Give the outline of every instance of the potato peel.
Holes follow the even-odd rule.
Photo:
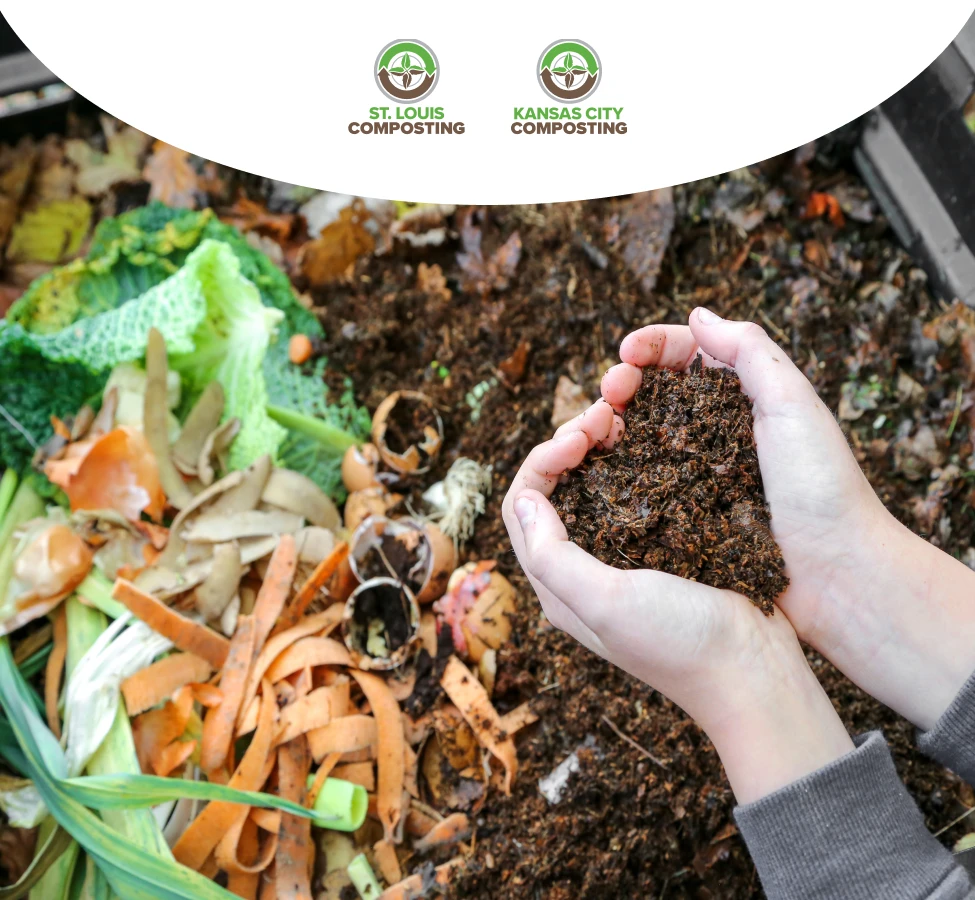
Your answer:
[[[456,656],[450,656],[440,682],[442,687],[474,732],[479,742],[504,765],[505,775],[503,788],[506,795],[510,795],[512,784],[517,771],[517,756],[514,742],[504,728],[501,718],[495,709],[484,688],[476,678]]]

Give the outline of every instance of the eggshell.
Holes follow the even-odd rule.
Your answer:
[[[372,438],[383,462],[396,472],[403,474],[422,474],[430,469],[429,463],[440,451],[443,441],[443,425],[442,420],[433,403],[426,395],[415,391],[398,391],[391,394],[377,407],[372,424]],[[394,408],[402,399],[425,405],[431,410],[437,427],[426,426],[422,435],[416,435],[413,443],[402,452],[395,452],[388,445],[385,438],[388,426],[389,418]]]
[[[351,493],[380,485],[376,478],[380,462],[380,453],[373,443],[367,443],[360,446],[349,447],[343,457],[341,469],[342,480],[347,490]]]

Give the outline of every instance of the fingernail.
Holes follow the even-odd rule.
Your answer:
[[[532,500],[526,497],[521,497],[515,500],[514,510],[521,526],[523,530],[528,528],[534,521],[537,509],[537,504]]]
[[[722,318],[706,308],[698,308],[697,315],[700,323],[706,325],[710,325],[722,322]]]

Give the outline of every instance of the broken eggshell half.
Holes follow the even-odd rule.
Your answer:
[[[377,478],[380,462],[380,456],[379,451],[373,443],[366,443],[360,446],[351,446],[344,454],[341,467],[341,474],[344,485],[350,494],[370,488],[378,487],[380,483]]]
[[[418,603],[432,602],[444,594],[450,574],[456,564],[456,551],[452,541],[445,536],[436,525],[429,523],[422,524],[410,518],[390,519],[377,515],[370,515],[359,524],[351,539],[349,560],[353,573],[360,582],[379,577],[390,577],[403,581],[416,596]]]
[[[349,494],[344,508],[344,524],[346,529],[353,532],[359,527],[364,520],[370,516],[384,517],[402,501],[402,495],[387,492],[384,487],[369,487]]]
[[[401,582],[392,578],[383,577],[368,580],[358,586],[346,602],[342,624],[343,639],[350,652],[353,664],[364,671],[385,671],[398,667],[406,661],[418,642],[419,608],[413,593]]]
[[[427,472],[433,459],[440,452],[444,436],[442,419],[429,397],[417,391],[398,391],[389,395],[376,409],[372,424],[372,438],[384,464],[402,475],[421,474]]]

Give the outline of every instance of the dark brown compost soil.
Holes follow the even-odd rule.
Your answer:
[[[612,451],[595,450],[555,493],[553,502],[567,528],[570,539],[602,561],[617,568],[651,568],[744,594],[768,615],[773,613],[775,599],[788,585],[782,554],[770,531],[770,514],[764,495],[752,429],[752,409],[733,370],[703,367],[699,355],[686,373],[652,368],[645,369],[642,385],[623,416],[627,431]]]

